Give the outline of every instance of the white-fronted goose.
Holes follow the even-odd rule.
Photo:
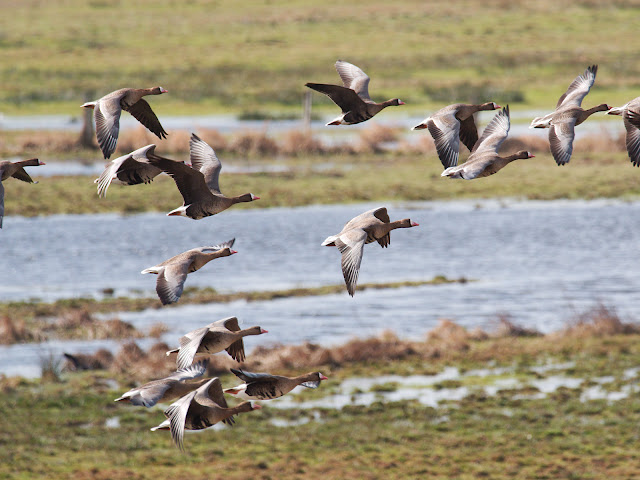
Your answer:
[[[478,140],[477,129],[474,118],[474,114],[479,111],[494,110],[502,108],[494,102],[479,104],[453,104],[443,108],[425,119],[422,123],[412,128],[412,130],[428,129],[433,138],[441,162],[445,168],[456,166],[458,162],[460,141],[471,151]]]
[[[526,151],[520,151],[515,154],[505,157],[500,157],[497,152],[500,146],[507,137],[510,126],[510,122],[509,107],[507,106],[494,117],[485,129],[481,137],[474,147],[467,161],[461,165],[447,168],[442,172],[441,177],[458,178],[469,180],[480,177],[485,177],[494,174],[511,162],[517,159],[533,158],[535,156]]]
[[[327,380],[328,378],[319,372],[308,373],[300,376],[292,377],[273,375],[266,373],[255,373],[231,368],[231,372],[246,383],[233,388],[225,389],[224,392],[245,400],[266,400],[280,397],[288,393],[299,385],[313,389],[317,388],[322,380]]]
[[[93,182],[98,184],[97,190],[99,197],[105,197],[108,189],[111,183],[116,183],[124,185],[135,185],[145,183],[149,183],[163,171],[148,162],[147,154],[155,152],[156,144],[150,144],[111,161],[99,177]]]
[[[390,243],[390,231],[399,228],[408,228],[420,225],[407,219],[390,222],[386,207],[380,207],[363,213],[355,217],[347,223],[339,234],[328,237],[321,246],[336,246],[342,255],[342,270],[348,292],[352,296],[354,295],[363,253],[363,245],[376,241],[385,249]]]
[[[370,119],[386,107],[404,105],[402,101],[396,98],[380,103],[376,103],[370,98],[368,90],[370,79],[359,67],[339,59],[334,65],[343,82],[343,86],[327,84],[305,83],[307,87],[329,96],[333,102],[341,108],[343,114],[326,125],[347,125],[360,123]]]
[[[558,165],[566,165],[570,160],[573,148],[573,142],[575,135],[575,126],[581,124],[591,115],[596,112],[609,110],[611,107],[606,104],[601,104],[587,110],[581,109],[581,102],[589,92],[595,81],[598,65],[592,65],[586,69],[584,73],[575,79],[564,94],[559,99],[555,111],[542,117],[534,118],[529,128],[550,128],[549,138],[552,155]]]
[[[608,115],[618,115],[622,116],[626,132],[626,146],[629,157],[634,166],[640,166],[640,96],[622,106],[610,109]]]
[[[182,397],[163,411],[167,419],[156,427],[151,428],[152,431],[161,430],[170,430],[173,441],[180,450],[184,450],[184,430],[200,430],[205,429],[221,421],[230,425],[234,424],[233,415],[262,408],[261,406],[250,402],[243,402],[234,407],[229,408],[225,399],[219,378],[214,377],[196,390]]]
[[[27,166],[34,166],[45,165],[45,163],[36,158],[14,162],[8,161],[0,161],[0,227],[1,229],[4,215],[4,187],[2,183],[5,180],[11,177],[21,180],[28,183],[39,183],[34,181],[24,169]]]
[[[174,180],[184,200],[183,206],[169,212],[167,216],[185,216],[196,220],[222,212],[236,203],[253,201],[260,199],[255,194],[248,193],[235,197],[226,197],[220,192],[219,183],[219,176],[221,168],[221,163],[210,146],[193,133],[190,140],[190,158],[192,167],[185,164],[153,155],[149,155],[149,162],[171,176]]]
[[[179,339],[180,348],[168,351],[167,355],[174,353],[178,354],[176,359],[177,367],[181,369],[191,365],[196,354],[201,353],[215,354],[224,350],[237,362],[243,362],[245,357],[243,337],[250,335],[259,335],[269,332],[258,326],[240,330],[237,317],[229,317],[212,323],[204,327],[191,331]]]
[[[84,103],[82,107],[94,109],[94,114],[97,140],[105,158],[108,159],[115,150],[119,133],[119,122],[122,110],[127,111],[149,130],[161,139],[166,138],[167,134],[150,106],[142,97],[149,95],[160,95],[168,91],[161,87],[154,87],[142,89],[125,88],[114,91],[94,101]]]
[[[114,401],[120,402],[125,401],[137,406],[151,407],[160,402],[166,402],[175,398],[183,396],[205,384],[210,380],[204,379],[195,383],[189,383],[185,381],[202,376],[206,371],[208,360],[206,359],[193,365],[177,371],[173,374],[165,378],[152,381],[128,391]]]
[[[141,271],[142,274],[152,273],[158,275],[156,286],[156,291],[163,305],[171,304],[178,301],[183,291],[185,281],[188,274],[197,271],[209,262],[217,258],[229,256],[238,252],[231,250],[236,238],[218,245],[200,247],[189,250],[173,257],[159,264]]]

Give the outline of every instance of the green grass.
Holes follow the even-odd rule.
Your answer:
[[[279,411],[263,401],[263,409],[239,416],[234,428],[185,436],[186,456],[173,447],[168,432],[149,432],[149,428],[164,420],[160,409],[137,408],[112,402],[129,380],[117,378],[121,386],[116,388],[109,382],[113,377],[106,373],[64,374],[59,382],[5,379],[0,382],[3,399],[0,415],[7,420],[0,431],[0,476],[10,479],[45,478],[108,478],[112,479],[193,478],[229,479],[262,478],[296,479],[303,478],[356,478],[511,479],[516,478],[565,479],[637,478],[640,474],[637,438],[640,433],[640,401],[635,394],[618,401],[580,401],[580,395],[596,378],[606,374],[615,376],[614,390],[638,381],[624,377],[624,370],[640,364],[640,343],[637,335],[548,339],[509,338],[471,342],[469,350],[430,360],[428,367],[437,372],[447,365],[463,369],[573,361],[575,367],[535,375],[513,372],[522,380],[559,374],[585,379],[577,389],[561,388],[539,400],[518,399],[517,395],[537,392],[531,387],[509,389],[488,397],[479,387],[461,401],[444,401],[436,409],[411,401],[345,407],[341,410],[324,409]],[[419,353],[403,361],[372,362],[319,367],[330,379],[313,392],[301,392],[300,397],[330,395],[343,379],[358,375],[375,376],[385,373],[419,374],[426,366]],[[311,421],[302,425],[277,428],[268,423],[272,418]],[[224,387],[238,382],[228,374],[222,377]],[[117,416],[120,426],[110,429],[105,422]],[[395,388],[391,384],[372,389],[382,394]]]
[[[593,62],[601,65],[596,85],[587,101],[597,103],[605,96],[608,103],[622,103],[636,96],[640,69],[634,57],[640,46],[634,21],[640,8],[634,0],[552,1],[524,2],[455,0],[451,2],[424,2],[419,0],[328,2],[318,5],[300,0],[227,2],[144,0],[135,3],[73,0],[63,2],[0,1],[5,14],[0,22],[1,75],[0,111],[10,114],[43,113],[77,113],[86,96],[95,98],[123,86],[164,86],[171,93],[151,100],[157,115],[234,112],[298,110],[306,82],[339,83],[333,64],[339,57],[361,66],[372,77],[371,92],[376,101],[399,96],[408,104],[406,111],[469,98],[480,92],[480,100],[521,101],[524,105],[551,108],[573,79]],[[335,110],[328,99],[314,93],[314,103]]]
[[[637,198],[640,192],[635,170],[624,153],[574,153],[570,165],[558,168],[549,154],[535,152],[535,159],[515,162],[491,177],[471,181],[453,180],[440,177],[442,166],[434,154],[338,155],[311,155],[298,162],[299,168],[284,173],[224,174],[220,184],[227,196],[251,192],[259,196],[261,200],[232,207],[238,209],[377,201],[381,203],[402,201],[443,200],[508,197],[545,200],[560,199]],[[148,211],[167,212],[182,205],[182,199],[173,181],[168,176],[158,176],[152,184],[126,187],[114,185],[109,188],[106,199],[98,198],[92,177],[62,177],[42,178],[37,186],[9,179],[5,183],[5,215],[35,216],[62,213],[77,214],[115,212],[130,214]],[[331,161],[337,166],[327,171],[314,171],[309,165]],[[33,179],[38,179],[37,169],[32,169]],[[199,221],[214,221],[207,218]]]

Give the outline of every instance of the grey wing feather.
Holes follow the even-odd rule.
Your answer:
[[[427,127],[433,138],[439,158],[444,168],[458,165],[460,129],[460,122],[454,118],[454,122],[445,122],[446,118],[441,118],[438,117],[427,120]]]
[[[634,166],[640,166],[640,113],[631,110],[627,110],[623,117],[625,128],[627,133],[626,138],[626,146],[630,160]]]
[[[94,115],[96,126],[96,136],[100,147],[105,158],[110,158],[111,154],[115,151],[119,133],[119,122],[121,111],[119,107],[114,109],[113,111],[109,111],[107,102],[98,102],[95,106],[94,111]]]
[[[550,149],[553,156],[558,165],[563,165],[569,162],[572,154],[573,146],[573,141],[575,136],[575,132],[574,128],[576,119],[572,117],[571,121],[552,125],[549,132]]]
[[[219,244],[207,247],[203,247],[203,250],[206,251],[208,250],[215,251],[221,250],[225,248],[230,248],[234,245],[235,239],[236,238],[234,238],[230,240]]]
[[[487,126],[473,148],[472,153],[484,151],[490,151],[497,152],[497,151],[502,143],[507,137],[510,127],[510,120],[509,107],[505,106],[498,114],[497,113]]]
[[[220,161],[217,157],[212,147],[193,133],[190,139],[190,159],[193,168],[198,170],[204,175],[205,181],[210,190],[215,193],[221,194],[219,183],[219,177],[222,166]]]
[[[174,303],[178,301],[183,291],[185,282],[188,272],[189,265],[185,263],[180,264],[174,264],[165,266],[163,270],[158,275],[156,286],[157,293],[163,305]]]
[[[363,250],[367,237],[367,233],[361,229],[357,229],[342,233],[335,243],[342,255],[341,265],[348,292],[352,297],[354,294],[359,274],[359,270],[362,258]]]
[[[177,368],[182,369],[186,368],[191,365],[204,337],[209,331],[209,327],[202,327],[180,338],[180,349],[176,360]]]
[[[339,60],[335,63],[335,67],[342,80],[345,87],[354,90],[363,101],[371,102],[371,99],[369,95],[368,88],[370,80],[369,76],[358,67],[350,63]]]
[[[170,405],[164,412],[165,416],[170,420],[170,430],[172,438],[176,446],[182,451],[184,451],[184,446],[183,442],[186,418],[192,402],[196,394],[196,390],[182,397],[177,401]]]
[[[584,98],[589,92],[594,83],[597,71],[597,65],[594,65],[587,68],[584,73],[575,78],[566,91],[559,99],[556,108],[570,106],[581,106],[581,103]]]

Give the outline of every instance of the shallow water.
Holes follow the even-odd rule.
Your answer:
[[[170,327],[163,339],[173,344],[182,333],[233,314],[246,326],[260,324],[270,334],[246,339],[248,350],[258,344],[316,342],[329,345],[391,329],[404,338],[421,336],[446,317],[464,326],[492,328],[497,315],[507,312],[516,323],[546,332],[558,329],[576,313],[600,303],[615,307],[624,320],[640,318],[640,303],[635,300],[639,287],[637,246],[640,239],[640,203],[567,201],[545,202],[486,201],[474,202],[387,204],[391,219],[409,217],[421,226],[393,232],[391,247],[383,250],[375,244],[365,246],[359,283],[430,279],[436,275],[475,279],[470,283],[381,290],[358,290],[353,298],[344,293],[319,297],[284,298],[271,301],[192,305],[117,315],[143,330],[160,321]],[[36,298],[47,300],[76,297],[101,297],[103,289],[114,288],[116,295],[155,295],[155,277],[138,272],[182,251],[236,237],[237,255],[216,260],[187,277],[186,286],[212,287],[220,291],[264,290],[343,283],[338,250],[319,246],[326,236],[338,232],[346,221],[376,204],[253,210],[235,209],[198,221],[158,213],[127,216],[116,215],[56,216],[40,218],[6,217],[0,239],[3,254],[0,258],[0,301]],[[0,373],[32,373],[39,368],[38,345],[18,345],[0,348]],[[50,342],[43,347],[50,353],[93,351],[103,346],[117,347],[117,342],[85,342]]]

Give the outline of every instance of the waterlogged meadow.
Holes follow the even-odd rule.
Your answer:
[[[240,416],[233,428],[217,428],[185,435],[186,454],[178,453],[167,432],[148,431],[163,419],[161,407],[146,409],[116,403],[112,400],[135,383],[129,373],[111,371],[60,373],[55,367],[42,380],[1,379],[3,398],[0,413],[7,420],[0,431],[0,473],[7,478],[156,478],[160,477],[230,479],[251,478],[448,478],[565,478],[598,479],[607,476],[629,479],[639,476],[637,438],[640,433],[640,404],[637,397],[640,356],[637,328],[621,323],[610,310],[600,309],[586,321],[549,336],[524,336],[515,328],[491,335],[467,331],[447,322],[429,334],[425,341],[407,342],[390,336],[350,343],[328,351],[324,360],[294,368],[278,363],[280,372],[289,374],[318,370],[330,377],[317,390],[296,391],[279,401],[263,402],[263,409]],[[286,360],[287,350],[265,352],[265,358]],[[224,373],[221,377],[224,387],[236,385],[236,378]]]

